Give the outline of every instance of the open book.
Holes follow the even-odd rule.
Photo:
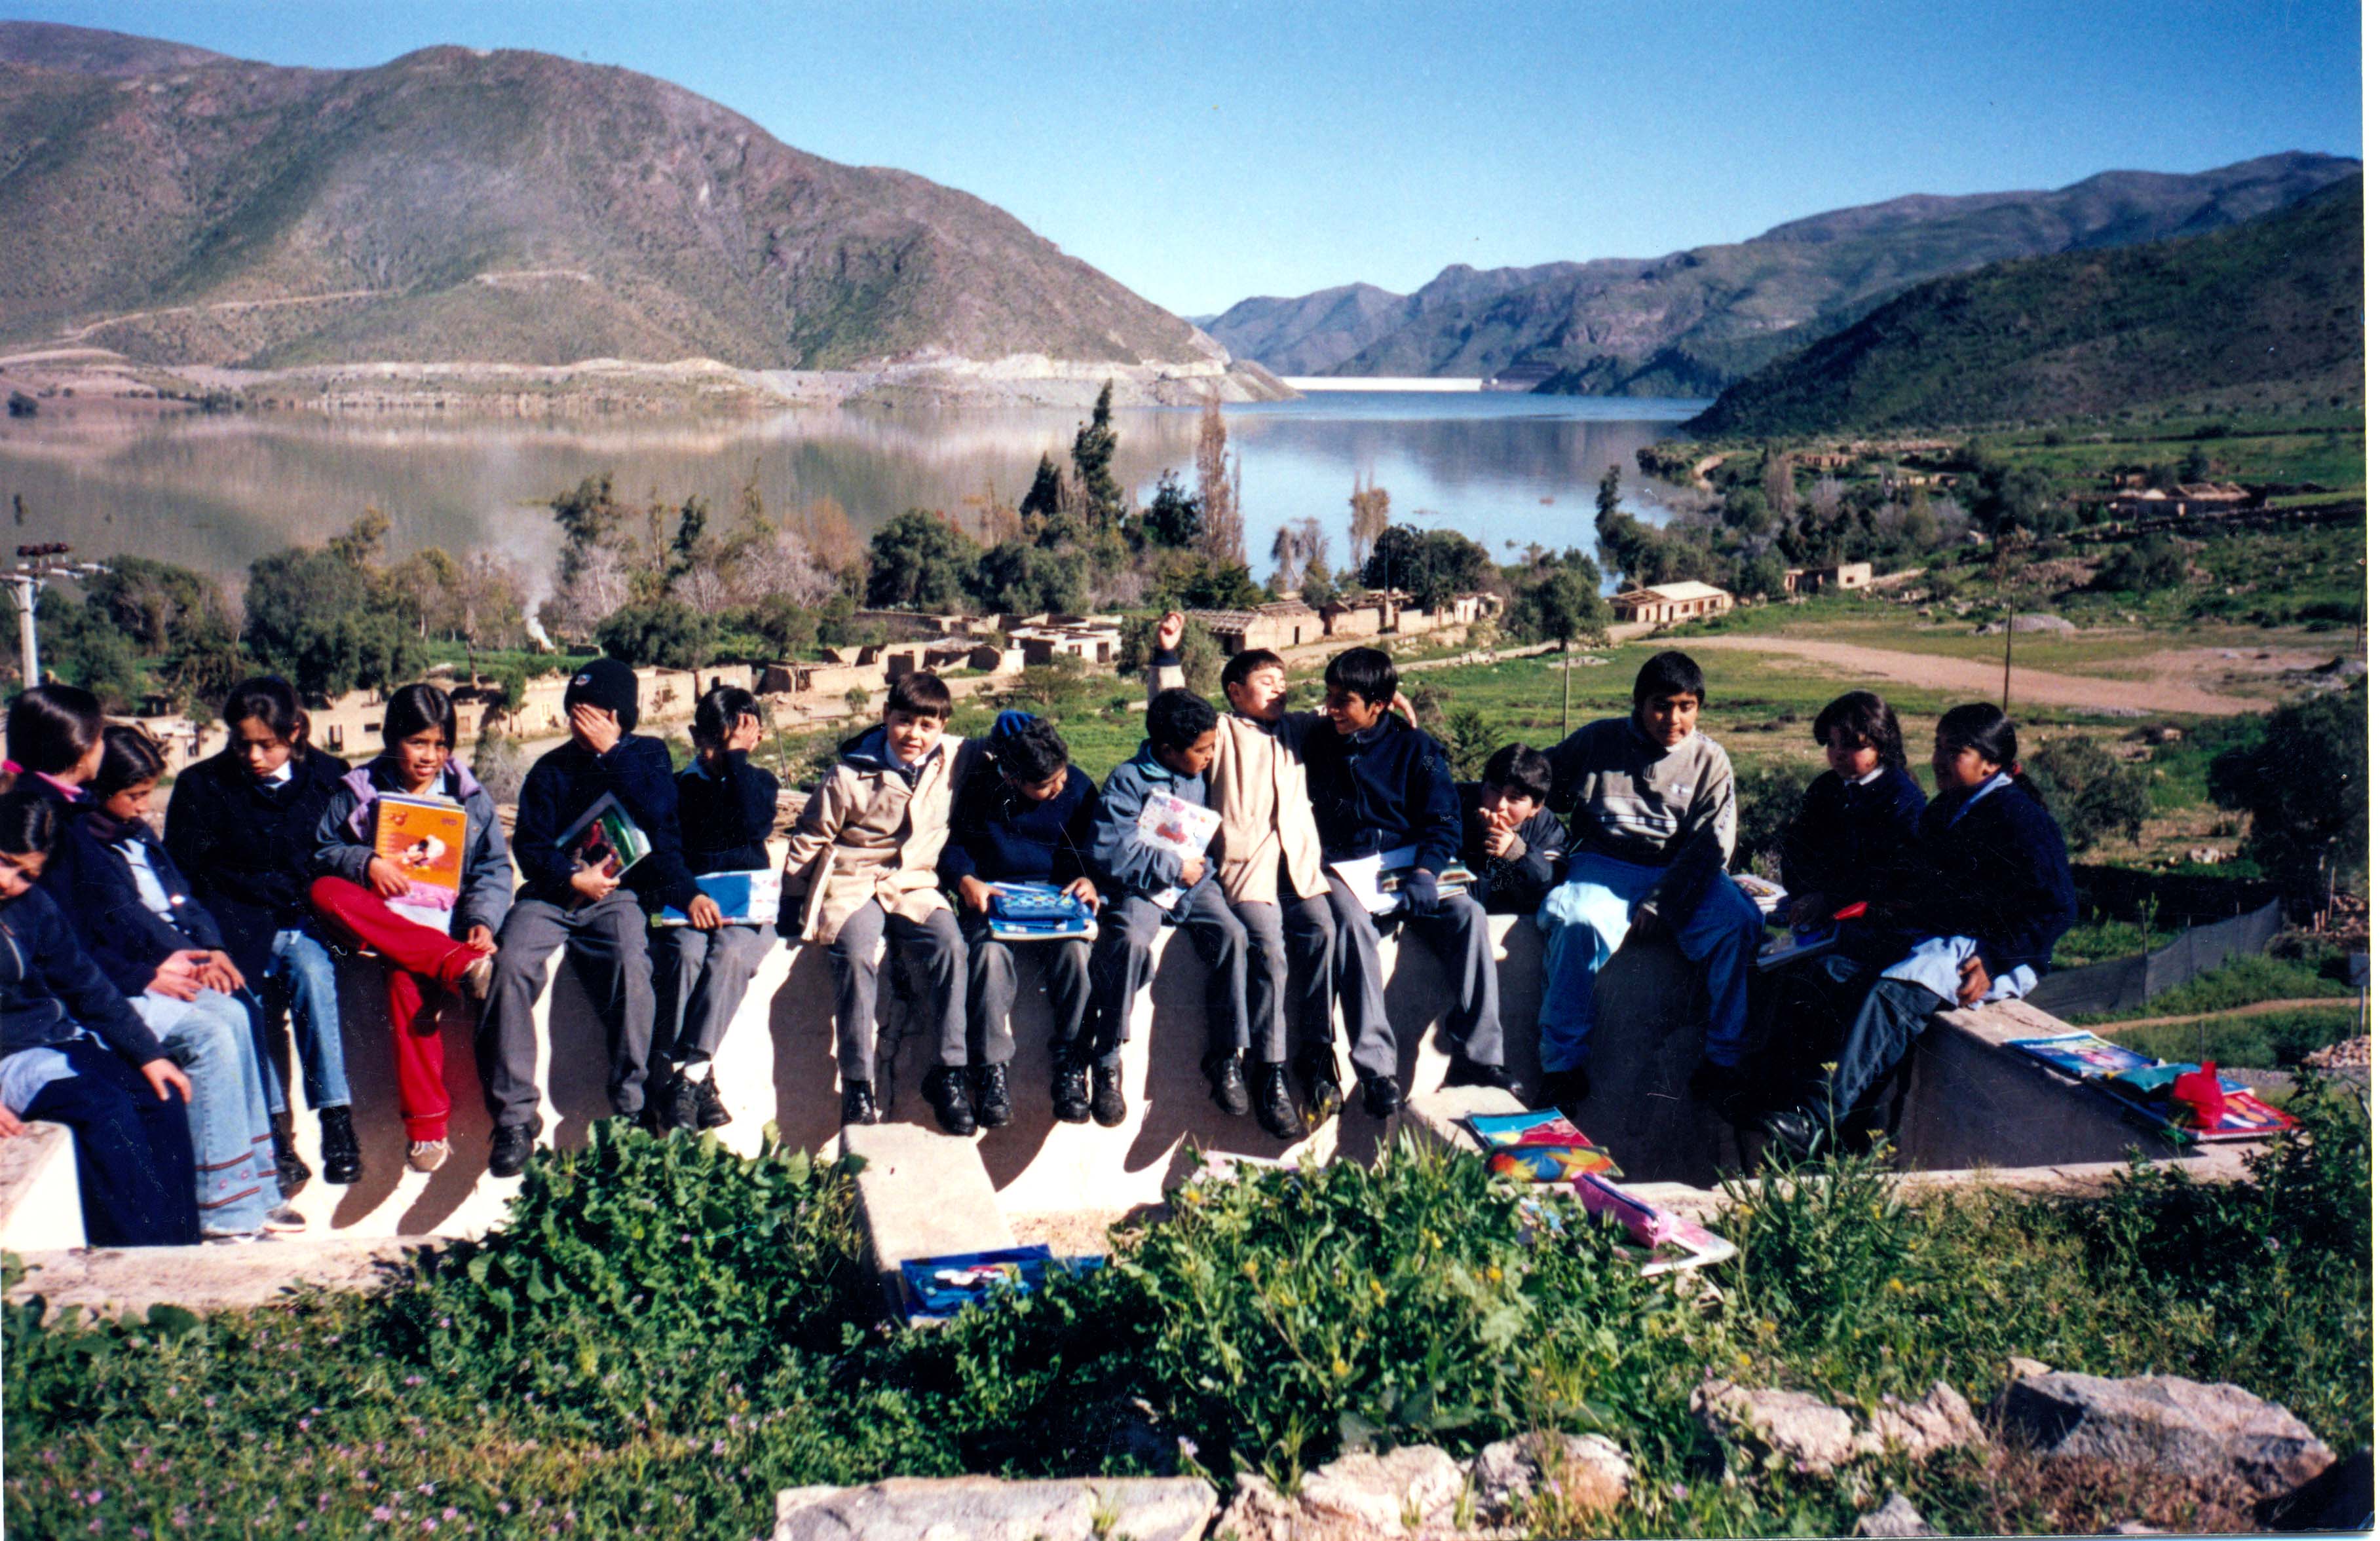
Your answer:
[[[468,815],[461,804],[444,798],[388,793],[375,799],[373,854],[403,870],[409,886],[402,896],[387,901],[389,909],[402,917],[443,933],[450,931],[462,884],[464,857],[468,841]]]
[[[1354,898],[1373,916],[1386,916],[1398,908],[1402,884],[1418,865],[1418,846],[1405,845],[1366,856],[1330,863],[1331,869],[1345,882]],[[1475,880],[1473,873],[1460,865],[1449,865],[1437,877],[1442,892],[1465,888]]]
[[[1188,802],[1169,793],[1152,793],[1143,806],[1135,831],[1138,839],[1143,844],[1172,853],[1184,861],[1204,857],[1221,824],[1219,811]],[[1185,889],[1173,885],[1149,897],[1160,908],[1169,910],[1181,900]]]
[[[614,795],[607,793],[594,803],[555,843],[556,848],[569,853],[578,869],[593,868],[617,880],[651,851],[651,841],[637,825]]]

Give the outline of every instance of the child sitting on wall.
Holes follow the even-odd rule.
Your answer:
[[[1533,914],[1566,871],[1568,839],[1558,818],[1546,806],[1551,789],[1552,767],[1548,756],[1525,745],[1512,744],[1500,748],[1486,762],[1480,782],[1457,788],[1465,817],[1462,864],[1474,874],[1473,895],[1489,914]]]
[[[1182,927],[1208,965],[1208,1046],[1201,1062],[1215,1099],[1228,1113],[1246,1110],[1238,1062],[1247,1047],[1246,930],[1221,892],[1207,853],[1184,856],[1142,839],[1139,829],[1145,805],[1162,793],[1202,809],[1208,806],[1206,773],[1217,749],[1217,716],[1211,705],[1187,689],[1161,690],[1148,705],[1148,735],[1135,755],[1111,771],[1102,792],[1090,856],[1107,899],[1091,960],[1095,1017],[1087,1105],[1097,1122],[1112,1128],[1126,1118],[1121,1062],[1134,1003],[1148,977],[1152,944],[1161,925]],[[1060,1117],[1065,1117],[1083,1098],[1084,1065],[1070,1056],[1061,1073]],[[1237,1110],[1230,1094],[1239,1086]]]
[[[935,1030],[939,1055],[923,1090],[942,1128],[954,1134],[974,1132],[974,1110],[965,1086],[968,1052],[964,980],[965,948],[956,918],[939,887],[938,864],[948,836],[953,792],[978,751],[944,730],[953,708],[949,689],[931,671],[912,671],[892,682],[880,724],[850,741],[806,804],[790,837],[781,930],[826,947],[836,983],[835,1017],[844,1124],[874,1124],[882,1118],[874,1087],[880,944],[891,957],[907,962],[924,991],[920,1005]]]
[[[1885,875],[1898,868],[1913,844],[1926,797],[1907,771],[1900,726],[1891,707],[1873,692],[1859,690],[1837,698],[1819,711],[1813,734],[1825,752],[1829,770],[1811,783],[1783,841],[1782,880],[1789,893],[1784,907],[1791,925],[1807,929],[1845,907],[1875,897]]]

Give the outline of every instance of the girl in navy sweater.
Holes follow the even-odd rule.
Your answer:
[[[662,1128],[708,1129],[731,1122],[713,1076],[713,1058],[773,938],[771,927],[729,922],[708,895],[688,904],[686,926],[659,928],[654,938],[656,1016],[654,1051],[660,1088],[653,1103]],[[718,686],[698,698],[691,729],[697,758],[676,776],[677,815],[686,868],[692,875],[770,869],[766,841],[774,827],[779,783],[772,774],[748,762],[763,731],[757,698],[742,688]]]
[[[1804,1157],[1831,1140],[1868,1093],[1898,1067],[1936,1012],[2027,994],[2048,969],[2055,942],[2075,921],[2077,910],[2064,836],[2020,768],[2016,728],[1996,705],[1974,703],[1948,711],[1938,723],[1932,763],[1938,792],[1921,817],[1915,850],[1841,953],[1820,959],[1820,966],[1838,987],[1867,987],[1830,1071],[1815,1080],[1797,1107],[1767,1116],[1768,1133]]]
[[[1914,843],[1925,795],[1907,771],[1900,726],[1891,707],[1873,692],[1860,690],[1839,697],[1820,711],[1814,725],[1814,737],[1825,750],[1829,771],[1811,783],[1783,841],[1783,880],[1790,895],[1785,907],[1791,923],[1799,929],[1813,927],[1847,905],[1874,898],[1885,874],[1898,868]]]
[[[86,1241],[95,1247],[188,1244],[200,1239],[188,1112],[191,1083],[121,995],[83,953],[52,899],[34,885],[49,861],[59,824],[56,799],[30,787],[0,794],[0,1139],[20,1135],[30,1120],[64,1124],[73,1136]]]

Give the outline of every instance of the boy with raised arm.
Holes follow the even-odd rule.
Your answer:
[[[1328,878],[1335,926],[1334,984],[1350,1022],[1351,1050],[1368,1113],[1386,1120],[1402,1107],[1396,1035],[1387,1017],[1378,941],[1381,928],[1401,923],[1426,940],[1454,978],[1458,1001],[1449,1021],[1458,1045],[1446,1084],[1512,1086],[1505,1070],[1498,980],[1486,912],[1469,893],[1440,891],[1439,874],[1455,861],[1463,841],[1463,819],[1446,753],[1433,737],[1390,715],[1399,676],[1390,655],[1374,648],[1354,648],[1333,657],[1327,669],[1325,711],[1334,732],[1309,739],[1306,756],[1324,859],[1332,865],[1413,848],[1415,865],[1402,874],[1393,910],[1377,916],[1335,865]]]
[[[1304,756],[1307,736],[1326,724],[1320,713],[1285,711],[1288,690],[1285,661],[1269,649],[1247,649],[1229,660],[1221,673],[1229,712],[1220,717],[1214,758],[1208,769],[1208,801],[1221,818],[1217,874],[1226,900],[1248,934],[1248,1010],[1253,1065],[1225,1065],[1217,1101],[1235,1116],[1253,1103],[1258,1123],[1276,1139],[1294,1139],[1305,1133],[1289,1087],[1292,1063],[1317,1121],[1338,1111],[1341,1094],[1332,1032],[1330,963],[1333,928]],[[1148,673],[1150,694],[1183,684],[1179,650],[1186,619],[1177,611],[1162,617]]]
[[[1600,968],[1629,935],[1669,936],[1705,976],[1711,1010],[1696,1079],[1702,1087],[1731,1080],[1746,1049],[1748,971],[1763,926],[1757,908],[1726,875],[1736,835],[1737,813],[1731,764],[1724,749],[1698,729],[1706,688],[1699,666],[1684,652],[1670,649],[1649,659],[1635,679],[1632,715],[1589,722],[1553,749],[1552,807],[1569,813],[1574,845],[1566,881],[1549,893],[1537,914],[1546,939],[1546,980],[1540,1013],[1540,1059],[1548,1101],[1570,1102],[1588,1095],[1585,1067],[1595,1018],[1595,985]]]

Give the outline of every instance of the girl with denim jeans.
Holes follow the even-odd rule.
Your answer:
[[[352,1183],[361,1177],[360,1153],[354,1135],[337,999],[335,965],[316,923],[308,897],[316,827],[348,768],[343,759],[309,746],[309,723],[293,686],[275,675],[244,680],[228,693],[222,711],[230,739],[225,748],[178,775],[166,813],[165,841],[174,859],[194,880],[194,895],[220,923],[232,963],[256,987],[267,1017],[286,1011],[309,1103],[321,1118],[323,1177],[334,1184]],[[287,1098],[274,1060],[265,1056],[266,1093],[273,1111],[275,1154],[285,1188],[294,1193],[311,1174],[294,1151]]]

